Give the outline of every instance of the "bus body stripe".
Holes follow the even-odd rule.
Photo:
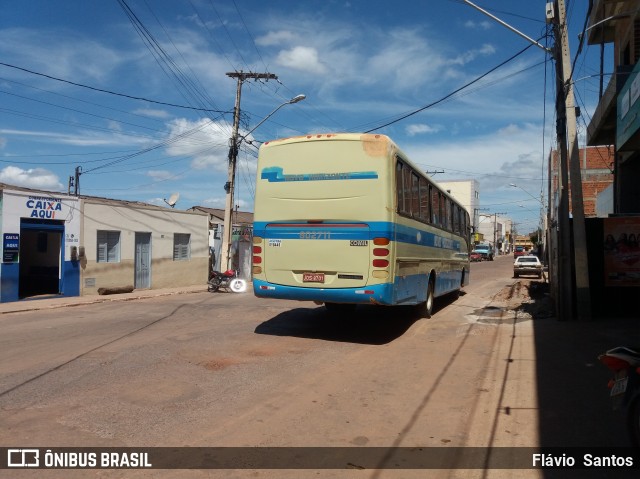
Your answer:
[[[299,239],[302,231],[326,232],[331,234],[325,239],[330,240],[370,240],[377,237],[385,237],[400,243],[450,250],[461,253],[463,242],[458,239],[455,239],[423,229],[390,222],[370,222],[361,224],[345,223],[336,228],[334,223],[325,225],[316,223],[309,224],[257,222],[254,225],[254,235],[267,239]],[[363,231],[368,225],[369,231]]]

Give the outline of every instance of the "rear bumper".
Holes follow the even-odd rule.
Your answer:
[[[310,288],[291,286],[278,285],[263,281],[254,279],[253,281],[254,293],[257,297],[280,299],[287,299],[305,301],[327,302],[361,304],[374,304],[389,305],[393,304],[393,288],[391,284],[383,284],[354,288]]]
[[[514,269],[514,274],[533,275],[541,275],[542,273],[542,269],[534,268],[516,268],[518,269]]]

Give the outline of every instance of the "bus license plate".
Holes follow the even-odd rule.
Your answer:
[[[324,283],[325,279],[325,277],[324,273],[303,273],[303,279],[302,277],[303,282],[311,282]]]

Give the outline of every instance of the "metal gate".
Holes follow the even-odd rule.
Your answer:
[[[135,289],[141,289],[150,288],[151,284],[151,233],[143,233],[135,232]]]

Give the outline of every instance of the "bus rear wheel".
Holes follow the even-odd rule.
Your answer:
[[[417,311],[419,315],[426,318],[430,318],[432,316],[434,301],[434,283],[431,277],[428,282],[427,290],[426,299],[425,301],[417,305]]]

